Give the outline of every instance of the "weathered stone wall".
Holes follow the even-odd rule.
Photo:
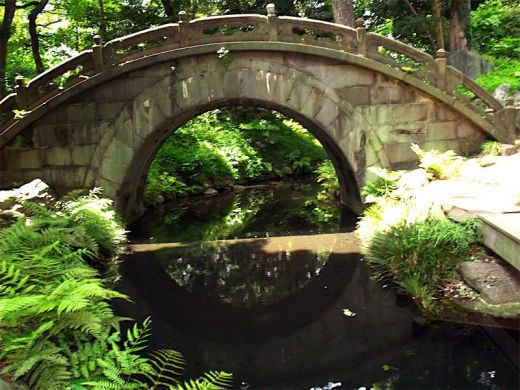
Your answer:
[[[35,122],[5,148],[1,157],[0,184],[41,178],[62,193],[78,187],[102,186],[106,194],[116,199],[122,211],[128,215],[139,200],[148,167],[161,143],[174,129],[201,112],[226,105],[253,104],[279,110],[301,122],[323,143],[338,169],[343,187],[343,200],[356,210],[360,208],[359,189],[367,179],[366,168],[377,165],[393,169],[407,168],[416,165],[416,157],[410,149],[410,143],[414,142],[425,148],[451,149],[462,154],[476,152],[486,135],[448,106],[405,83],[368,69],[335,60],[295,53],[269,52],[232,52],[229,64],[218,58],[216,54],[199,55],[157,65],[127,74],[90,90],[68,103],[55,109]]]

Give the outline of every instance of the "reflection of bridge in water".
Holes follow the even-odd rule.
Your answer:
[[[188,21],[182,12],[179,23],[161,26],[102,44],[96,37],[93,47],[25,84],[20,78],[15,92],[0,101],[0,185],[7,186],[16,181],[27,181],[40,177],[60,192],[78,188],[103,187],[125,215],[130,216],[142,199],[142,189],[148,167],[165,137],[188,120],[204,111],[230,105],[247,104],[275,109],[299,121],[317,137],[327,150],[335,166],[342,185],[342,201],[354,209],[360,210],[360,189],[366,181],[366,168],[375,165],[395,169],[411,167],[416,163],[416,157],[408,148],[412,141],[424,148],[452,149],[460,153],[476,152],[482,141],[488,138],[511,142],[515,135],[515,108],[503,106],[470,79],[446,64],[445,52],[439,52],[436,58],[397,41],[366,31],[361,22],[356,29],[331,23],[276,15],[272,6],[266,15],[241,15],[206,18]],[[458,85],[470,90],[479,98],[473,102],[457,92]],[[13,110],[21,110],[21,115],[14,116]]]
[[[474,357],[473,352],[463,352],[469,361],[456,368],[460,373],[447,379],[444,365],[454,357],[467,336],[466,332],[443,333],[421,328],[415,321],[415,314],[408,302],[397,297],[391,288],[385,289],[370,279],[367,267],[360,259],[358,245],[353,232],[304,236],[222,240],[207,243],[139,245],[133,247],[137,252],[126,259],[121,269],[123,277],[118,289],[128,294],[136,304],[121,305],[120,314],[141,320],[150,314],[154,320],[151,348],[176,348],[184,353],[193,370],[221,369],[233,372],[239,380],[246,380],[253,388],[282,389],[308,388],[334,381],[342,382],[343,388],[359,388],[371,380],[380,381],[393,375],[412,378],[424,377],[425,383],[411,378],[410,388],[450,382],[456,388],[470,378],[463,373],[483,359]],[[180,269],[187,270],[185,262],[178,263],[179,259],[202,244],[205,252],[212,247],[227,252],[229,264],[239,263],[243,269],[255,270],[243,276],[243,282],[253,284],[258,282],[254,275],[258,269],[263,276],[276,265],[279,269],[278,274],[272,276],[276,288],[282,295],[267,303],[252,306],[226,303],[212,285],[201,284],[194,292],[175,282],[167,265],[173,263]],[[284,293],[284,284],[292,283],[313,266],[312,260],[320,253],[329,253],[321,269],[297,289]],[[231,258],[238,253],[247,254],[247,258]],[[234,295],[244,294],[244,290],[236,289]],[[385,372],[384,366],[391,366],[392,373]],[[207,273],[222,275],[210,268]],[[225,277],[223,283],[234,283]]]

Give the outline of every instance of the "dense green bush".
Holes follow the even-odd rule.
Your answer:
[[[490,55],[494,57],[506,57],[520,59],[520,5],[517,1],[497,0],[489,0],[479,5],[476,10],[471,13],[471,23],[473,46],[481,53]]]
[[[210,111],[188,122],[167,139],[157,154],[149,170],[145,192],[145,200],[149,205],[159,202],[159,194],[169,199],[188,194],[200,192],[209,187],[229,186],[237,182],[249,182],[268,177],[282,177],[293,174],[312,172],[326,156],[322,147],[312,136],[297,123],[284,117],[278,113],[258,108],[241,107]]]
[[[473,43],[474,48],[487,57],[496,66],[495,70],[478,77],[477,82],[491,93],[499,86],[505,83],[510,86],[510,94],[520,90],[520,5],[517,1],[499,0],[489,0],[479,5],[476,10],[471,13],[471,23]]]
[[[492,59],[495,65],[495,69],[492,71],[478,77],[476,81],[485,89],[490,92],[495,91],[497,87],[505,83],[510,86],[510,93],[514,93],[520,90],[520,59],[506,59],[503,58],[499,59]]]
[[[177,351],[161,350],[148,357],[141,355],[150,332],[150,321],[146,320],[141,328],[135,325],[123,337],[120,331],[121,319],[113,313],[109,301],[115,298],[128,299],[124,295],[107,288],[95,269],[89,266],[89,262],[99,263],[104,252],[111,257],[117,254],[124,243],[124,231],[117,219],[110,201],[101,198],[94,192],[89,195],[57,203],[56,210],[25,202],[23,206],[24,217],[0,231],[0,376],[11,381],[20,380],[34,389],[151,389],[168,382],[175,389],[224,388],[229,386],[230,377],[227,373],[211,372],[207,376],[181,385],[179,381],[184,359]]]

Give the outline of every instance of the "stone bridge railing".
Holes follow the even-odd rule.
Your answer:
[[[517,111],[510,103],[505,107],[491,95],[462,73],[446,63],[446,53],[441,49],[437,54],[437,58],[398,41],[373,33],[366,33],[363,20],[357,20],[357,29],[328,22],[291,17],[280,17],[275,14],[274,5],[267,5],[267,15],[238,15],[210,17],[188,21],[185,12],[179,12],[179,23],[164,25],[110,41],[104,45],[96,35],[92,48],[39,75],[26,84],[22,76],[16,78],[15,93],[6,96],[0,103],[0,138],[12,126],[29,111],[33,110],[53,97],[93,76],[112,68],[150,56],[177,49],[204,44],[234,42],[273,42],[295,43],[343,51],[391,66],[407,73],[405,80],[430,84],[463,102],[495,127],[498,133],[514,134]],[[473,101],[458,91],[463,87],[474,95]]]

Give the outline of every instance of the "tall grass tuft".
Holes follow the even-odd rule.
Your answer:
[[[403,222],[384,231],[376,231],[366,248],[366,258],[375,268],[379,277],[393,276],[400,288],[409,293],[419,301],[425,309],[433,309],[434,304],[433,299],[443,286],[444,281],[454,276],[458,265],[467,258],[470,245],[479,239],[479,223],[477,219],[471,219],[458,223],[445,218],[431,216],[424,220],[408,224]]]

